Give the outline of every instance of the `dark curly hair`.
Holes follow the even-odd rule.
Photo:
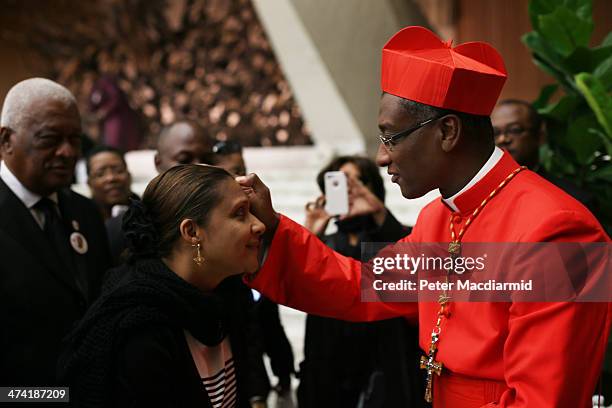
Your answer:
[[[226,171],[220,168],[210,166],[194,164],[187,164],[173,167],[155,177],[148,185],[144,193],[141,201],[133,200],[123,219],[123,228],[130,252],[128,259],[132,261],[143,258],[164,257],[170,253],[176,241],[179,237],[179,226],[182,220],[190,218],[203,226],[207,224],[211,210],[218,205],[222,198],[219,186],[223,181],[233,180],[232,176]]]

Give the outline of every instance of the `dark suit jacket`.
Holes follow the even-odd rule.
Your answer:
[[[294,357],[291,345],[287,337],[279,315],[279,309],[277,304],[262,296],[256,305],[257,318],[261,329],[261,340],[263,343],[263,349],[270,359],[270,363],[273,373],[278,379],[278,384],[283,391],[288,390],[291,384],[291,374],[295,372],[294,365]]]
[[[299,408],[342,408],[357,407],[363,395],[363,407],[381,407],[385,408],[408,407],[418,408],[426,406],[423,397],[424,390],[423,371],[418,369],[421,352],[418,343],[418,328],[410,325],[402,318],[398,318],[372,322],[348,322],[309,314],[307,318],[304,345],[304,359],[300,366],[300,383],[297,395]],[[411,230],[399,223],[389,211],[384,223],[378,228],[359,231],[359,242],[394,242],[409,234]],[[322,241],[335,251],[358,260],[362,259],[361,245],[350,246],[348,233],[339,232],[321,237]]]
[[[47,386],[56,384],[56,365],[62,346],[62,339],[72,328],[76,321],[82,317],[87,307],[98,294],[103,274],[110,265],[110,256],[103,222],[93,202],[69,190],[58,192],[58,200],[62,217],[69,231],[73,233],[75,221],[88,243],[88,251],[82,255],[75,253],[75,265],[80,273],[85,274],[88,288],[87,293],[81,292],[77,287],[74,274],[61,264],[40,228],[27,208],[0,178],[0,325],[0,386],[17,386],[30,385]]]
[[[109,243],[112,260],[114,266],[119,266],[122,262],[121,256],[127,247],[127,243],[122,228],[122,223],[124,214],[120,214],[120,215],[110,218],[105,221],[106,232]]]
[[[589,192],[582,189],[568,179],[562,178],[549,174],[543,168],[539,168],[535,171],[541,176],[563,190],[568,194],[579,201],[590,210],[595,213],[597,213],[596,201],[594,196]]]

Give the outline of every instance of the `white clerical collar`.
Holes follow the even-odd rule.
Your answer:
[[[11,190],[24,204],[30,210],[42,197],[42,196],[32,192],[25,187],[10,170],[4,161],[0,167],[0,177]],[[58,197],[56,191],[48,197],[57,204],[58,202]]]
[[[455,213],[459,211],[455,204],[454,205],[454,200],[477,183],[479,181],[488,173],[492,170],[502,157],[503,156],[503,152],[497,145],[488,160],[472,179],[458,192],[449,198],[441,198]]]

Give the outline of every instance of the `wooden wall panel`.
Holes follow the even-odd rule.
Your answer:
[[[457,26],[457,35],[459,42],[480,40],[489,42],[501,53],[505,61],[508,72],[508,79],[502,93],[501,98],[520,98],[530,100],[536,99],[541,87],[545,84],[554,82],[551,78],[541,71],[532,63],[530,54],[520,40],[521,35],[532,30],[527,11],[528,0],[501,1],[497,0],[459,0]]]
[[[419,4],[435,30],[443,37],[447,37],[452,32],[456,44],[469,41],[487,41],[497,48],[505,59],[509,77],[502,94],[502,98],[521,98],[529,100],[535,99],[543,85],[551,83],[555,80],[541,71],[532,63],[530,54],[520,40],[521,36],[532,30],[528,14],[528,0],[414,0]],[[606,34],[612,30],[612,8],[608,0],[594,0],[595,31],[593,37],[593,44],[599,44]]]
[[[483,40],[492,44],[502,53],[508,70],[509,77],[502,94],[502,98],[521,98],[529,100],[535,99],[543,85],[554,82],[554,79],[541,71],[532,63],[530,54],[519,38],[525,33],[531,31],[531,25],[528,14],[528,0],[457,0],[457,37],[460,42]],[[605,0],[594,0],[595,33],[593,37],[594,43],[598,44],[612,28],[612,9]]]

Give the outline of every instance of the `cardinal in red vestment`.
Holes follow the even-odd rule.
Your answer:
[[[431,378],[431,398],[434,408],[504,407],[508,408],[589,407],[596,385],[610,329],[612,310],[609,302],[453,302],[452,298],[435,302],[365,302],[361,301],[362,266],[360,262],[335,253],[302,227],[273,210],[268,189],[254,174],[238,179],[250,199],[252,212],[266,224],[270,239],[262,266],[257,275],[246,279],[250,285],[276,302],[311,313],[345,320],[366,321],[403,316],[419,325],[420,344],[424,352],[423,366]],[[486,43],[474,42],[452,47],[423,27],[407,27],[395,34],[383,48],[379,123],[381,144],[377,153],[377,163],[387,170],[405,198],[416,198],[438,188],[441,195],[422,210],[411,234],[401,241],[408,243],[455,243],[459,246],[472,242],[523,243],[611,242],[598,222],[583,205],[533,172],[518,165],[507,152],[495,147],[489,116],[505,82],[506,72],[502,58],[495,49]],[[384,216],[385,208],[363,189],[352,185],[352,216],[366,207]]]

